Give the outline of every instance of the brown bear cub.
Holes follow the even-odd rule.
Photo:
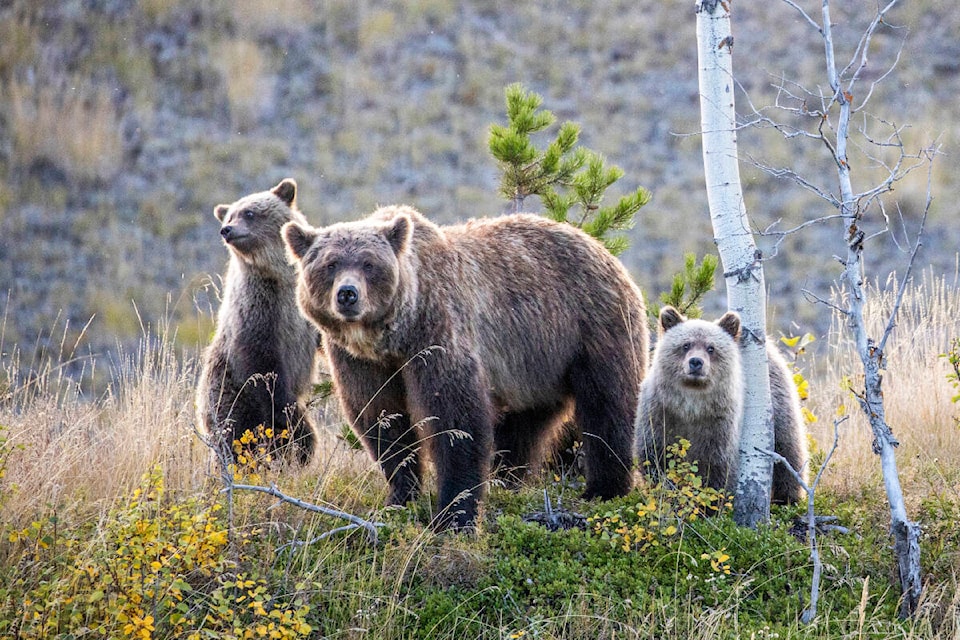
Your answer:
[[[439,487],[437,528],[473,526],[496,450],[505,469],[532,467],[551,446],[564,419],[572,415],[582,430],[586,462],[586,497],[610,498],[628,493],[632,486],[631,463],[635,400],[646,365],[648,339],[642,297],[623,266],[602,245],[574,227],[523,214],[471,221],[463,225],[439,227],[409,207],[384,207],[364,220],[317,229],[290,222],[283,232],[299,271],[298,299],[302,312],[320,326],[342,408],[371,455],[379,462],[390,486],[388,504],[402,504],[417,497],[423,477],[423,443],[435,465]]]
[[[685,319],[675,308],[667,306],[659,316],[660,330],[649,373],[641,387],[636,427],[637,456],[641,464],[649,462],[648,469],[655,474],[663,468],[665,447],[683,437],[691,443],[686,459],[699,461],[700,472],[709,487],[731,491],[735,488],[739,454],[740,427],[744,399],[743,378],[739,342],[741,322],[737,313],[728,312],[715,322]],[[800,411],[800,400],[786,363],[773,343],[768,341],[767,353],[774,424],[775,450],[805,476],[808,456],[806,432]],[[778,503],[793,503],[802,498],[802,487],[782,464],[775,464],[772,499]]]
[[[213,341],[205,351],[197,392],[198,420],[217,445],[229,447],[248,430],[261,439],[272,434],[271,447],[288,452],[293,448],[300,463],[308,462],[314,450],[316,437],[313,426],[306,415],[304,400],[311,387],[319,338],[317,330],[299,312],[296,302],[296,271],[288,261],[281,233],[282,226],[291,221],[306,223],[295,202],[296,182],[287,178],[271,190],[249,195],[230,205],[218,205],[213,212],[221,224],[220,234],[231,255]]]

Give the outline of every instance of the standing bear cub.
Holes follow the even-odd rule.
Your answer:
[[[422,443],[435,464],[439,491],[436,527],[467,527],[474,524],[496,450],[504,469],[529,468],[551,446],[563,421],[572,414],[582,432],[586,462],[586,498],[624,496],[632,487],[631,464],[635,397],[645,370],[648,339],[642,297],[623,266],[603,246],[576,228],[531,215],[518,214],[441,228],[407,206],[381,208],[364,220],[315,229],[295,222],[284,227],[284,236],[299,272],[298,299],[302,312],[320,327],[342,408],[371,455],[378,461],[389,483],[388,504],[402,504],[417,497],[423,476]]]
[[[728,312],[714,323],[701,320],[686,320],[675,308],[667,306],[662,310],[659,319],[660,331],[649,374],[641,386],[636,428],[637,456],[641,464],[649,462],[649,470],[654,473],[663,468],[665,446],[683,438],[691,442],[686,458],[699,461],[699,467],[706,484],[710,487],[732,491],[735,486],[739,459],[740,424],[743,412],[744,392],[739,342],[741,322],[737,313]],[[787,365],[774,344],[768,341],[767,351],[776,451],[805,476],[808,456],[806,434],[800,411],[800,401]],[[778,503],[794,503],[802,497],[802,487],[781,463],[774,466],[772,500]]]
[[[319,338],[317,330],[299,312],[296,302],[296,271],[289,263],[281,233],[282,226],[291,221],[306,223],[295,202],[297,183],[287,178],[271,190],[249,195],[230,205],[218,205],[213,212],[221,223],[220,236],[231,254],[214,338],[204,353],[196,400],[199,422],[217,446],[229,448],[248,430],[260,439],[267,438],[271,447],[289,452],[293,448],[300,463],[308,462],[314,450],[316,437],[313,426],[306,415],[304,399],[311,387]]]

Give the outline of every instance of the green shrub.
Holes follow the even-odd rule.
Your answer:
[[[197,496],[174,500],[165,494],[163,473],[156,466],[124,504],[110,511],[104,522],[65,527],[55,515],[33,522],[25,528],[8,532],[7,539],[21,555],[20,571],[6,579],[2,592],[5,612],[3,633],[13,632],[20,638],[48,638],[69,632],[89,637],[118,638],[294,638],[308,636],[312,627],[306,622],[311,608],[300,599],[274,596],[267,578],[238,572],[242,552],[253,545],[255,531],[235,535],[236,553],[230,553],[230,536],[218,503],[209,503]]]

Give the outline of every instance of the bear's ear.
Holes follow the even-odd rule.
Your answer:
[[[280,182],[277,186],[272,189],[272,193],[278,197],[282,201],[289,206],[293,206],[294,201],[296,197],[297,183],[291,178],[286,178]]]
[[[393,249],[395,254],[399,255],[406,250],[411,238],[413,230],[413,223],[409,216],[405,214],[398,214],[384,230],[384,236]]]
[[[292,262],[298,261],[303,258],[312,245],[318,234],[316,230],[309,228],[298,223],[292,221],[285,224],[282,228],[281,232],[288,250],[288,255]]]
[[[660,325],[662,331],[666,331],[675,326],[682,323],[685,319],[679,311],[673,307],[668,305],[661,309],[659,317]]]
[[[733,311],[729,311],[716,321],[719,326],[735,340],[739,340],[740,335],[741,323],[739,315]]]
[[[229,205],[223,204],[219,204],[214,209],[214,214],[218,221],[223,222],[225,217],[229,210]]]

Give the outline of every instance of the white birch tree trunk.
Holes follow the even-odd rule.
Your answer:
[[[740,445],[740,459],[734,505],[734,519],[739,525],[753,528],[769,519],[773,459],[760,451],[774,451],[774,441],[766,348],[765,317],[765,287],[761,260],[751,232],[741,189],[738,161],[734,99],[735,85],[732,70],[733,38],[731,32],[729,3],[716,0],[699,0],[697,7],[697,30],[702,142],[707,193],[712,223],[726,283],[728,308],[740,313],[742,325],[741,345],[744,376],[745,398]]]

